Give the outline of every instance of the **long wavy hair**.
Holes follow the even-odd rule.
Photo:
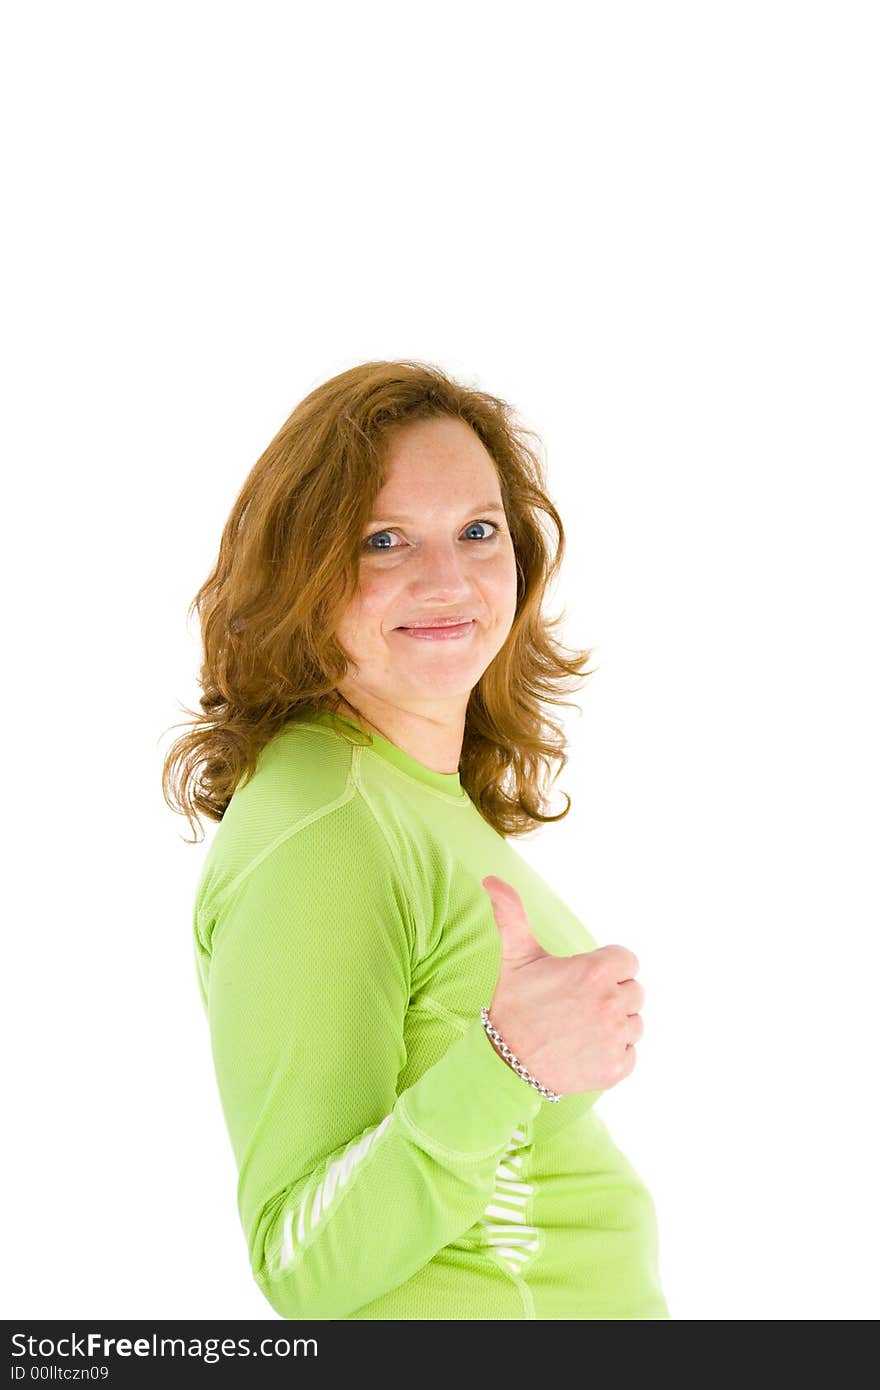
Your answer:
[[[415,360],[370,361],[348,369],[317,387],[300,402],[264,451],[243,484],[222,532],[216,563],[189,606],[188,617],[198,610],[202,636],[199,713],[181,706],[192,718],[167,754],[162,771],[162,794],[171,809],[186,816],[197,844],[198,814],[220,822],[236,788],[253,777],[261,748],[308,704],[337,712],[340,702],[336,687],[350,664],[335,635],[340,617],[358,589],[360,544],[373,501],[386,480],[389,433],[410,421],[450,416],[463,420],[475,431],[495,463],[516,559],[517,597],[515,618],[507,639],[469,696],[459,769],[460,781],[484,819],[504,837],[524,834],[569,814],[571,798],[558,814],[549,814],[547,792],[567,762],[563,729],[550,718],[548,706],[573,704],[563,697],[594,673],[585,669],[593,650],[566,650],[553,634],[567,614],[549,617],[542,611],[546,593],[561,564],[565,546],[563,522],[546,492],[541,442],[518,420],[510,403],[456,381],[434,365]],[[368,730],[335,724],[354,743],[371,742]]]

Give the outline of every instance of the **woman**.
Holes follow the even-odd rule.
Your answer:
[[[202,713],[167,758],[163,782],[169,804],[222,821],[205,859],[194,910],[194,950],[223,1109],[239,1171],[238,1205],[254,1278],[273,1309],[290,1319],[669,1319],[659,1272],[654,1201],[593,1108],[602,1091],[631,1073],[642,1026],[638,961],[622,946],[601,947],[509,841],[569,812],[548,815],[539,774],[567,759],[546,709],[591,654],[564,652],[540,606],[564,550],[563,524],[544,490],[541,466],[507,403],[456,382],[431,365],[408,361],[365,363],[329,380],[300,403],[249,475],[226,525],[216,566],[197,596],[204,641]],[[542,512],[557,530],[554,552],[538,522]]]

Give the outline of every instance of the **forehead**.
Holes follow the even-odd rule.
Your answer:
[[[478,436],[466,423],[457,419],[446,418],[408,423],[394,431],[388,442],[386,479],[375,500],[379,507],[399,506],[401,511],[412,510],[419,502],[435,507],[447,505],[451,511],[472,503],[501,502],[500,486],[494,461]]]

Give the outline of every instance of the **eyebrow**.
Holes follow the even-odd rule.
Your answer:
[[[492,511],[505,516],[504,506],[494,501],[490,501],[483,504],[477,504],[468,510],[466,514],[472,515],[478,512],[485,512]],[[371,519],[371,523],[382,519],[392,522],[412,523],[414,519],[404,515],[393,515],[388,513],[380,512]]]

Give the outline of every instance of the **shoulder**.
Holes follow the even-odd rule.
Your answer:
[[[353,772],[353,746],[318,727],[291,725],[262,749],[253,778],[237,788],[209,846],[196,889],[194,926],[203,948],[208,946],[212,928],[219,914],[247,883],[267,895],[275,891],[289,901],[300,891],[316,907],[347,891],[354,901],[377,903],[386,912],[391,904],[407,922],[414,942],[422,935],[412,917],[412,891],[404,865],[372,799],[365,797]]]
[[[242,867],[292,826],[307,824],[310,817],[325,815],[352,798],[356,789],[353,785],[351,751],[344,741],[327,737],[320,729],[292,724],[283,729],[260,751],[253,777],[239,785],[232,797],[212,843],[228,864],[237,859]]]

